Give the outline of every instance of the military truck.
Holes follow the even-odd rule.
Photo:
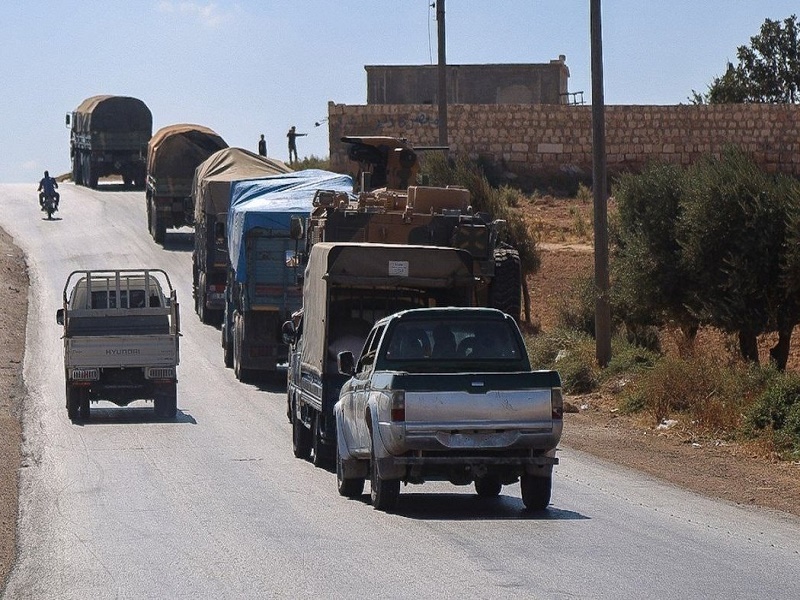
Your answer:
[[[342,137],[349,146],[349,158],[359,166],[354,174],[356,198],[352,201],[340,195],[320,193],[314,202],[314,209],[309,220],[307,243],[309,248],[321,240],[429,245],[462,248],[471,253],[478,283],[476,291],[478,305],[497,308],[518,320],[520,315],[522,285],[519,252],[501,241],[505,221],[492,219],[490,215],[472,210],[469,190],[455,187],[444,188],[415,185],[419,170],[418,154],[405,139],[375,136]]]
[[[322,187],[336,191],[352,189],[352,181],[349,176],[312,169],[264,178],[234,182],[231,187],[231,200],[227,222],[229,260],[225,293],[225,307],[221,331],[225,366],[232,367],[238,380],[247,380],[257,373],[276,373],[279,365],[287,361],[288,346],[283,342],[281,328],[283,322],[302,306],[301,268],[297,253],[302,242],[302,223],[309,213],[316,190]]]
[[[193,259],[193,291],[196,311],[202,323],[220,324],[224,310],[228,259],[226,225],[228,208],[230,203],[231,187],[233,181],[286,173],[293,171],[281,161],[261,156],[240,148],[226,148],[216,152],[197,167],[192,184],[195,229]]]
[[[152,114],[143,101],[131,97],[107,95],[97,95],[86,99],[71,113],[66,114],[66,124],[70,129],[70,154],[73,180],[75,184],[96,188],[100,177],[115,175],[121,176],[125,187],[145,188],[147,146],[152,134]]]
[[[347,378],[337,370],[337,354],[346,350],[358,355],[373,324],[383,317],[406,309],[442,306],[472,306],[474,297],[473,257],[464,249],[392,244],[369,244],[319,242],[311,248],[303,278],[303,310],[283,325],[284,339],[290,346],[287,385],[287,415],[293,427],[293,452],[296,457],[306,459],[310,457],[316,466],[328,466],[333,462],[336,436],[333,408],[339,397],[340,388]]]
[[[177,124],[160,128],[150,140],[147,147],[147,166],[146,193],[148,228],[156,243],[164,243],[166,229],[194,225],[194,208],[192,196],[192,186],[196,168],[211,155],[223,148],[227,148],[227,143],[211,129],[200,125],[188,124]]]
[[[179,363],[179,308],[175,292],[166,273],[160,269],[112,269],[75,271],[68,276],[63,293],[63,307],[57,311],[56,320],[63,328],[66,406],[69,419],[89,420],[91,403],[102,399],[124,407],[135,400],[153,400],[155,415],[160,418],[174,418],[177,408],[177,367]]]

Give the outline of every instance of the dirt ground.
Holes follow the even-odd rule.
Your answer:
[[[599,393],[565,398],[579,412],[565,414],[563,445],[635,469],[702,494],[740,504],[776,509],[800,516],[800,465],[776,461],[764,447],[703,438],[678,427],[661,431],[641,418],[619,415],[613,398]],[[28,279],[23,257],[7,235],[0,229],[0,307],[0,373],[0,496],[0,591],[14,558],[21,434],[20,417],[24,388],[22,378]],[[593,261],[590,236],[592,225],[591,203],[577,200],[562,200],[547,197],[523,207],[533,233],[539,242],[542,260],[541,270],[529,280],[534,321],[545,331],[556,325],[558,305],[575,277],[591,272]],[[792,360],[790,367],[800,369],[800,332],[796,332]]]

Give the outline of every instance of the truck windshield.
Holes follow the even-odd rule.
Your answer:
[[[443,321],[400,321],[389,334],[390,338],[383,357],[389,363],[396,361],[487,361],[504,361],[517,362],[526,354],[514,332],[506,321],[469,319],[456,319]]]

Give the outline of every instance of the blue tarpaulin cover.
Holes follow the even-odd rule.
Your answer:
[[[246,282],[245,234],[256,227],[288,232],[292,216],[308,217],[313,207],[312,203],[316,190],[330,190],[353,194],[353,179],[349,176],[317,169],[309,169],[285,174],[235,181],[231,183],[227,227],[227,235],[229,258],[238,282]]]

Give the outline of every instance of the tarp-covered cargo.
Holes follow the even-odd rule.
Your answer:
[[[228,147],[227,143],[215,132],[208,127],[192,124],[177,124],[161,128],[153,136],[148,144],[147,163],[148,179],[156,195],[173,196],[190,196],[192,183],[196,168],[210,156],[221,149]]]
[[[249,230],[258,227],[274,230],[288,235],[292,215],[307,218],[310,213],[314,196],[317,190],[328,190],[339,192],[352,193],[353,183],[351,176],[314,169],[310,169],[276,176],[232,182],[231,187],[231,195],[227,226],[227,235],[230,264],[236,275],[236,281],[243,282],[245,278],[246,257],[245,252],[245,236]]]
[[[451,248],[389,244],[320,242],[312,246],[303,281],[304,314],[303,319],[309,326],[304,327],[301,362],[320,377],[323,371],[323,362],[327,351],[326,334],[329,316],[330,289],[339,286],[354,289],[393,289],[412,288],[428,290],[471,290],[475,285],[471,256],[466,250]]]
[[[108,95],[98,95],[85,99],[74,112],[73,130],[80,133],[99,132],[145,132],[148,140],[152,132],[152,114],[144,102],[136,98],[131,97]]]
[[[220,150],[214,153],[198,166],[195,172],[192,189],[195,208],[195,222],[199,222],[204,212],[214,214],[227,212],[230,199],[230,190],[232,181],[289,173],[293,172],[291,168],[281,161],[261,156],[247,150],[233,147]]]

